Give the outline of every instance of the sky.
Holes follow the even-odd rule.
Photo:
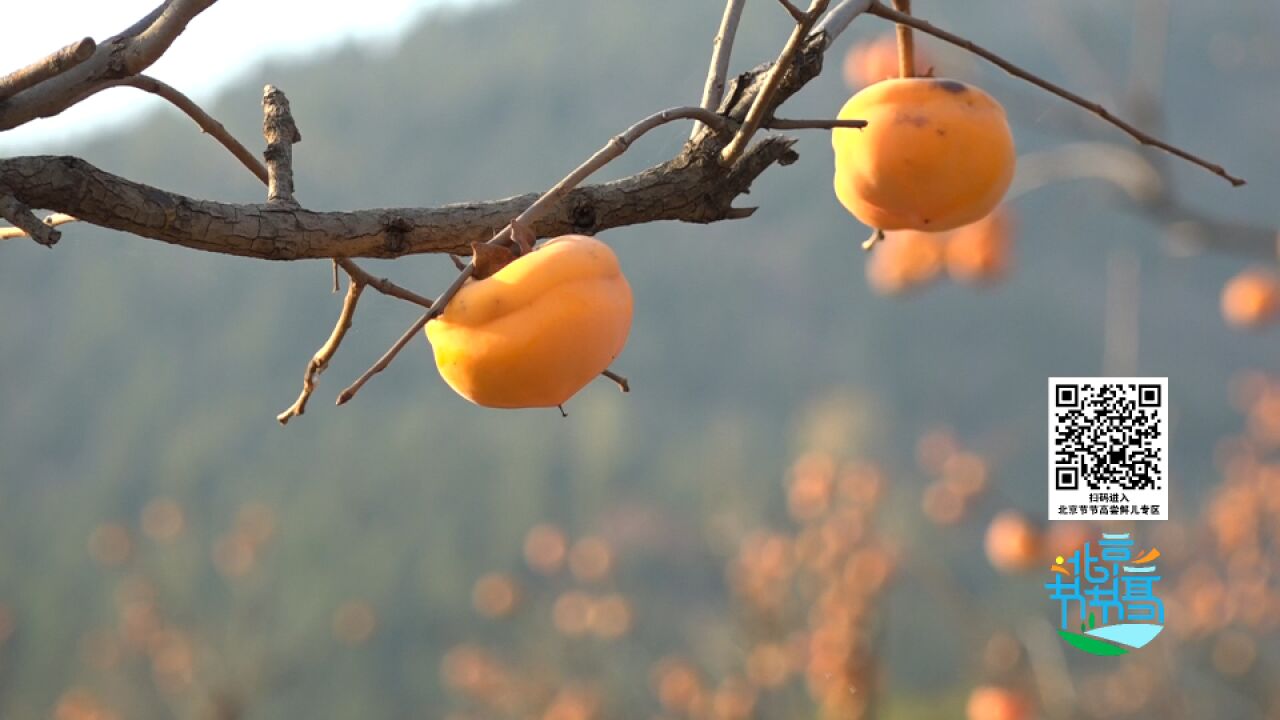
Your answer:
[[[235,77],[268,57],[303,55],[353,39],[372,44],[393,40],[426,10],[443,6],[465,6],[493,0],[361,0],[354,4],[316,2],[312,0],[221,0],[198,16],[147,73],[170,84],[199,102],[208,100]],[[87,35],[100,42],[128,27],[159,5],[161,0],[2,0],[9,30],[0,44],[0,75],[4,75]],[[164,102],[129,88],[114,88],[98,94],[52,118],[37,120],[12,130],[0,132],[0,154],[20,152],[57,152],[63,145],[84,135],[130,122]],[[289,27],[285,42],[266,43],[258,27]]]

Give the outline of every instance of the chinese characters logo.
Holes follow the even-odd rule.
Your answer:
[[[1162,631],[1164,622],[1164,605],[1155,594],[1155,585],[1161,578],[1154,563],[1161,553],[1155,548],[1136,554],[1129,533],[1104,534],[1096,544],[1087,542],[1068,558],[1058,557],[1050,568],[1052,579],[1044,587],[1050,591],[1050,599],[1059,603],[1061,637],[1076,648],[1095,655],[1121,655],[1146,645]]]

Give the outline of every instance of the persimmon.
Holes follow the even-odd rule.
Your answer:
[[[478,405],[501,408],[553,407],[562,404],[607,368],[624,347],[632,320],[632,293],[611,248],[596,239],[580,235],[561,236],[520,257],[485,279],[468,281],[440,316],[427,324],[426,330],[441,377],[460,395]]]
[[[843,77],[849,89],[858,89],[885,80],[898,77],[900,71],[897,39],[893,32],[852,46],[845,55],[843,66]],[[914,49],[915,75],[923,75],[932,68],[933,62],[929,53],[917,42]]]
[[[1238,327],[1257,328],[1272,322],[1280,309],[1280,281],[1275,274],[1263,269],[1249,269],[1231,279],[1224,287],[1221,297],[1221,307],[1222,313],[1227,322]]]
[[[995,686],[979,686],[972,691],[966,706],[966,716],[968,720],[1026,720],[1032,716],[1030,704],[1019,694],[1011,690]]]
[[[1014,142],[1002,107],[994,98],[975,86],[949,79],[903,78],[876,83],[855,94],[841,109],[838,118],[867,120],[866,128],[836,128],[832,133],[835,162],[834,188],[838,199],[860,221],[879,230],[911,229],[936,233],[978,221],[996,207],[1012,181],[1015,164]]]
[[[915,231],[900,231],[887,234],[870,255],[866,269],[868,282],[875,292],[886,295],[895,295],[926,285],[938,275],[943,263],[943,238],[939,235]]]
[[[961,227],[952,232],[946,243],[945,262],[947,273],[956,281],[974,284],[988,284],[999,281],[1007,274],[1009,268],[1013,233],[1013,220],[1011,211],[1002,206],[978,221]]]
[[[1012,511],[1007,511],[999,514],[993,519],[988,527],[985,538],[985,550],[991,564],[997,570],[1006,573],[1022,572],[1036,566],[1041,562],[1042,536],[1036,527],[1023,514]]]

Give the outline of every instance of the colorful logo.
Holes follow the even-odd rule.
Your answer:
[[[1154,563],[1161,553],[1154,547],[1144,552],[1133,553],[1133,541],[1128,533],[1103,534],[1097,544],[1087,543],[1066,559],[1059,555],[1051,568],[1052,580],[1044,586],[1060,605],[1060,636],[1076,648],[1095,655],[1121,655],[1146,645],[1162,631],[1164,620],[1164,605],[1154,592],[1155,585],[1161,578]]]

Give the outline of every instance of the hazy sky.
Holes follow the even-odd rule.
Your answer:
[[[469,5],[492,0],[360,0],[356,3],[330,3],[311,0],[221,0],[197,17],[165,55],[146,72],[200,101],[209,98],[230,79],[267,56],[302,54],[352,38],[374,41],[394,37],[425,10],[444,5]],[[90,36],[100,42],[128,27],[158,5],[161,0],[2,0],[8,31],[0,45],[0,76],[80,38]],[[0,153],[37,150],[55,152],[67,140],[104,127],[130,120],[163,102],[128,87],[106,90],[53,118],[34,121],[22,127],[0,133]],[[267,45],[258,27],[288,27],[286,43]]]

